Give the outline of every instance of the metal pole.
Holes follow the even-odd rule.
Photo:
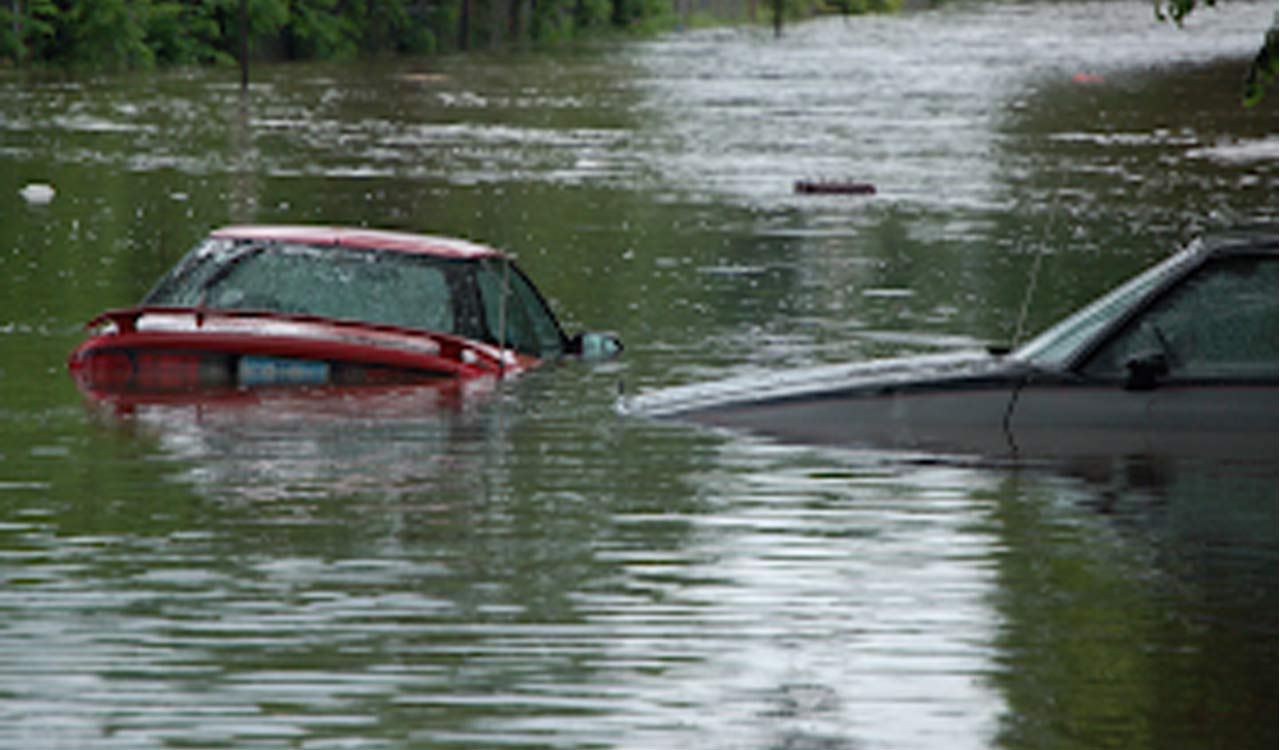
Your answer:
[[[498,337],[499,351],[499,376],[505,375],[507,331],[507,299],[509,291],[509,277],[510,261],[504,254],[502,257],[503,271],[499,302],[499,333]]]

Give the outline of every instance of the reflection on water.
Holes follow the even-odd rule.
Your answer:
[[[1254,719],[1275,711],[1276,620],[1276,465],[1230,466],[1211,462],[1138,460],[1071,467],[1088,481],[1084,484],[1053,482],[1024,487],[1014,478],[998,489],[997,515],[1009,547],[1001,562],[998,605],[1005,623],[997,643],[1011,667],[996,677],[1012,705],[999,737],[1003,745],[1023,748],[1051,735],[1063,747],[1134,746],[1268,746],[1275,738],[1273,728],[1257,726]]]
[[[457,464],[459,456],[451,448],[473,438],[488,446],[506,443],[502,433],[502,406],[490,417],[476,414],[502,384],[489,378],[471,382],[387,387],[234,390],[160,396],[155,398],[111,397],[94,405],[94,417],[105,427],[155,442],[168,458],[190,463],[182,479],[215,494],[233,494],[247,500],[270,500],[294,496],[373,493],[392,496],[427,490],[459,476],[483,473],[483,461],[471,466]]]
[[[127,482],[70,505],[50,506],[44,497],[75,497],[61,488],[6,487],[4,612],[5,744],[34,746],[274,746],[304,739],[326,746],[514,746],[929,747],[1165,745],[1226,736],[1257,747],[1270,729],[1256,720],[1274,710],[1275,546],[1274,470],[1257,476],[1195,465],[1079,467],[1062,476],[904,463],[874,454],[815,453],[743,441],[726,442],[654,426],[607,428],[588,468],[566,460],[593,450],[563,443],[567,418],[505,421],[480,409],[483,426],[435,443],[429,433],[458,417],[391,420],[387,444],[376,442],[349,420],[355,452],[345,455],[332,427],[284,411],[268,423],[196,422],[164,437],[148,498]],[[417,467],[414,477],[389,476],[381,489],[338,481],[349,473],[366,481],[396,465]],[[1203,499],[1226,486],[1230,508],[1207,509]],[[389,462],[384,452],[403,437],[402,452]]]
[[[1044,255],[1027,329],[1036,330],[1151,262],[1196,228],[1276,217],[1275,109],[1239,110],[1236,82],[1273,8],[1240,4],[1198,12],[1185,32],[1154,23],[1142,2],[963,5],[898,17],[823,20],[790,28],[782,42],[752,31],[714,31],[556,54],[265,68],[246,101],[223,70],[84,79],[0,76],[0,622],[0,746],[126,748],[682,747],[769,748],[1276,747],[1276,466],[1127,456],[1046,466],[959,465],[928,457],[804,449],[616,416],[618,393],[797,365],[966,347],[1011,338],[1034,257]],[[238,393],[233,402],[87,406],[63,368],[81,322],[104,308],[132,303],[195,239],[228,220],[350,222],[468,235],[515,251],[571,329],[615,329],[630,346],[622,360],[595,366],[567,362],[472,394],[397,389],[356,394]],[[850,176],[878,184],[874,199],[793,195],[794,179]],[[57,187],[52,203],[28,205],[18,191],[33,181]]]
[[[925,470],[909,482],[874,463],[816,472],[804,456],[765,446],[723,445],[666,434],[622,433],[614,460],[596,470],[621,475],[583,496],[560,475],[517,455],[497,456],[480,476],[461,464],[426,490],[372,494],[338,488],[331,494],[237,491],[237,479],[254,478],[280,490],[281,478],[261,476],[260,464],[273,458],[266,434],[244,434],[259,451],[205,440],[200,465],[244,472],[211,485],[209,500],[183,499],[190,471],[164,472],[166,504],[120,506],[107,491],[93,516],[19,514],[4,528],[10,561],[23,569],[0,596],[9,624],[4,641],[6,675],[36,678],[10,687],[9,741],[56,726],[58,742],[126,747],[152,742],[267,746],[299,737],[382,737],[423,744],[613,744],[631,747],[743,743],[847,745],[852,735],[892,744],[949,742],[959,728],[976,748],[993,732],[997,700],[975,675],[987,671],[993,619],[989,606],[991,531],[967,528],[986,503],[968,498],[975,477],[943,467]],[[676,482],[649,482],[641,492],[628,491],[628,477],[686,466]],[[276,435],[300,452],[326,428],[283,428]],[[478,434],[477,456],[504,433]],[[86,717],[84,726],[53,721],[58,716]]]

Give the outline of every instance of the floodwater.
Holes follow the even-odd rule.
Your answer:
[[[230,70],[91,77],[0,75],[0,748],[788,748],[1274,748],[1277,744],[1277,465],[1113,455],[1063,464],[996,466],[963,459],[791,446],[619,414],[618,395],[773,368],[959,348],[1026,337],[1204,229],[1277,219],[1277,103],[1241,110],[1237,85],[1275,7],[1240,3],[1197,11],[1183,30],[1154,22],[1148,2],[965,4],[889,17],[821,19],[786,30],[715,30],[544,54],[259,68],[244,99]],[[332,397],[301,393],[121,411],[90,404],[66,376],[64,359],[93,313],[136,301],[162,271],[211,227],[240,221],[368,224],[467,236],[513,250],[572,329],[614,329],[629,346],[615,363],[567,363],[456,395],[414,388]],[[876,184],[875,197],[796,196],[796,178],[849,178]],[[34,182],[55,188],[49,203],[19,194]]]

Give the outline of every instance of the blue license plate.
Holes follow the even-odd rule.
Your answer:
[[[244,386],[283,385],[318,385],[328,383],[330,370],[328,363],[319,361],[300,359],[253,356],[240,357],[237,369],[237,381]]]

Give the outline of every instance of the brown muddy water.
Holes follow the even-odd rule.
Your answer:
[[[232,70],[73,78],[0,73],[0,748],[947,748],[1274,748],[1277,743],[1277,465],[1135,455],[1012,467],[949,458],[790,446],[617,413],[617,395],[767,369],[961,348],[1012,339],[1035,256],[1044,256],[1026,328],[1035,332],[1202,230],[1277,219],[1277,102],[1239,108],[1238,80],[1275,8],[1245,3],[1198,11],[1183,31],[1155,22],[1147,2],[963,4],[900,16],[814,20],[775,40],[767,30],[718,30],[533,55],[261,68],[242,99]],[[245,404],[174,405],[121,413],[89,404],[65,373],[64,359],[93,313],[132,302],[209,228],[240,221],[360,224],[467,236],[514,251],[572,329],[614,329],[629,344],[623,359],[603,364],[564,363],[445,402],[421,389],[328,400],[297,393]],[[876,184],[875,197],[794,195],[797,178],[849,178]],[[33,182],[55,187],[48,204],[19,195]]]

